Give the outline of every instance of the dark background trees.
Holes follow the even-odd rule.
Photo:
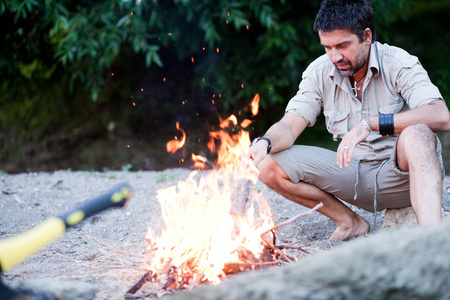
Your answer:
[[[248,117],[244,108],[257,92],[261,95],[261,112],[255,119],[252,136],[260,134],[282,116],[287,101],[296,91],[303,70],[314,58],[324,53],[311,26],[321,1],[291,0],[270,1],[266,0],[216,1],[197,0],[75,1],[36,0],[16,1],[0,1],[0,66],[1,70],[0,97],[0,114],[1,170],[12,172],[31,170],[119,168],[130,163],[134,169],[158,169],[177,166],[183,157],[189,160],[190,152],[203,153],[208,131],[217,125],[218,117],[236,114],[240,118]],[[419,58],[446,99],[450,99],[450,63],[448,59],[450,0],[415,0],[409,1],[373,0],[378,40],[402,47]],[[177,121],[188,134],[187,148],[174,155],[167,155],[164,144],[179,133],[174,126]],[[334,144],[320,125],[301,136],[303,142],[334,148]]]

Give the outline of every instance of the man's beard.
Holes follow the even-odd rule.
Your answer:
[[[336,68],[341,75],[345,77],[349,77],[354,75],[357,72],[362,69],[366,62],[367,57],[363,51],[355,58],[355,64],[352,64],[349,60],[343,59],[334,64]],[[340,69],[336,66],[339,64],[345,64],[350,66],[345,69]]]

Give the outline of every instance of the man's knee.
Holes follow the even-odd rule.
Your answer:
[[[399,149],[403,149],[403,151],[408,152],[410,151],[413,152],[424,150],[434,150],[436,146],[436,138],[433,131],[425,124],[418,124],[409,126],[403,130],[399,137],[398,144]]]
[[[262,182],[268,186],[273,188],[276,184],[277,180],[281,178],[283,175],[279,172],[283,172],[276,162],[269,156],[268,156],[258,165],[259,173],[259,178]]]
[[[429,158],[434,156],[436,147],[436,137],[434,133],[427,125],[423,124],[418,124],[409,126],[403,130],[399,137],[397,147],[397,151],[398,163],[399,167],[403,170],[407,170],[409,165],[408,161],[411,159],[415,159],[415,157],[425,157]]]

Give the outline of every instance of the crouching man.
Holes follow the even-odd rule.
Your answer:
[[[370,227],[367,221],[347,207],[343,201],[369,211],[378,211],[388,208],[400,208],[412,206],[421,225],[440,221],[444,169],[442,163],[440,142],[434,132],[450,130],[450,113],[437,87],[432,84],[426,72],[416,57],[399,48],[376,42],[373,24],[373,10],[368,0],[324,0],[315,20],[314,28],[326,53],[312,62],[304,72],[298,93],[289,101],[285,114],[281,120],[270,127],[264,136],[254,140],[251,147],[242,154],[242,161],[245,166],[251,159],[260,171],[260,179],[268,186],[288,199],[307,207],[313,207],[321,202],[325,205],[318,211],[333,220],[337,226],[330,240],[347,240],[370,231]],[[327,130],[340,141],[336,152],[312,146],[293,145],[305,128],[313,125],[322,110],[325,115]]]

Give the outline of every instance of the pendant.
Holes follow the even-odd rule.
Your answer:
[[[354,96],[357,97],[358,93],[358,91],[361,89],[357,86],[357,82],[355,80],[354,82],[354,86],[355,87],[351,88],[354,93]]]

